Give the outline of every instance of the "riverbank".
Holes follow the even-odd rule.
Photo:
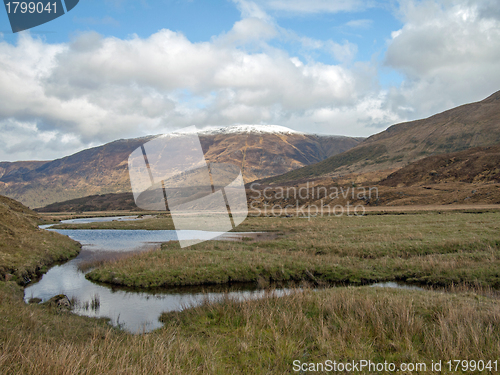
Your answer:
[[[455,359],[497,360],[500,346],[500,301],[485,291],[470,289],[448,293],[429,291],[395,290],[365,287],[359,288],[335,288],[316,292],[309,290],[300,291],[287,296],[240,302],[224,301],[161,316],[166,327],[146,335],[133,335],[109,327],[105,321],[81,317],[53,307],[40,305],[27,305],[22,302],[22,288],[11,282],[0,282],[0,372],[7,374],[54,374],[59,373],[104,374],[134,373],[203,374],[288,374],[293,372],[294,361],[319,363],[328,360],[342,362],[369,360],[373,362],[426,363],[428,374],[433,360],[446,362]],[[457,374],[471,372],[458,370]]]
[[[64,261],[77,256],[81,248],[79,243],[56,233],[40,230],[38,226],[38,217],[36,213],[16,201],[0,196],[0,280],[13,280],[22,284],[43,273],[54,263]]]
[[[223,284],[237,282],[257,282],[264,285],[270,282],[305,281],[313,284],[330,283],[339,283],[359,285],[384,281],[398,281],[437,286],[446,286],[462,283],[500,288],[500,238],[500,212],[471,213],[467,212],[425,212],[417,214],[399,214],[369,215],[361,217],[319,217],[308,220],[300,218],[248,218],[237,231],[273,231],[280,234],[275,240],[255,242],[250,240],[238,242],[213,241],[201,243],[186,249],[181,249],[176,241],[164,244],[160,248],[114,261],[101,263],[87,275],[88,279],[110,284],[142,288],[188,285]],[[140,226],[141,222],[116,222],[108,225]],[[141,224],[150,226],[155,219]]]

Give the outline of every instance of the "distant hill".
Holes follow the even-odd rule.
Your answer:
[[[500,91],[482,101],[464,105],[424,119],[395,125],[382,132],[368,138],[357,146],[343,153],[335,155],[319,163],[289,172],[279,176],[263,179],[261,183],[283,183],[289,181],[326,175],[344,175],[350,173],[360,173],[399,168],[420,159],[433,155],[461,151],[474,147],[484,147],[500,143]]]
[[[346,205],[348,200],[351,204],[361,204],[369,207],[400,206],[457,205],[500,204],[500,144],[488,147],[477,147],[462,151],[431,156],[417,161],[390,174],[386,178],[380,171],[346,175],[341,178],[320,178],[296,180],[291,183],[297,189],[307,186],[315,186],[317,192],[319,187],[326,187],[329,192],[337,188],[352,192],[353,186],[357,187],[357,192],[362,191],[364,185],[367,189],[375,188],[378,193],[376,199],[368,200],[341,196],[332,200],[316,196],[312,187],[306,199],[299,199],[300,205]],[[111,211],[120,210],[139,211],[135,204],[132,193],[122,193],[91,196],[54,204],[35,210],[39,212],[64,212]],[[267,185],[254,185],[250,183],[247,190],[248,202],[254,208],[264,209],[265,205],[284,207],[290,204],[296,206],[296,199],[282,198],[273,198],[274,187]],[[268,193],[272,198],[266,200],[263,190],[267,188],[271,188]],[[256,191],[260,191],[259,199],[251,199],[256,196]]]
[[[278,185],[250,184],[247,195],[254,198],[249,201],[250,207],[261,212],[273,213],[271,207],[276,207],[279,213],[279,207],[296,206],[312,207],[312,212],[321,207],[324,213],[328,214],[328,209],[338,205],[342,207],[362,205],[366,207],[383,209],[394,206],[433,207],[437,209],[444,206],[483,207],[500,204],[500,144],[488,147],[477,147],[462,151],[431,156],[414,162],[409,165],[391,173],[384,171],[347,174],[341,177],[330,177],[326,176],[283,182]],[[295,192],[302,193],[295,196]],[[498,210],[498,206],[492,208]]]
[[[319,162],[333,155],[341,153],[358,145],[365,138],[357,138],[337,136],[307,134],[296,132],[282,126],[266,126],[262,125],[252,126],[244,125],[208,130],[200,133],[200,140],[207,161],[220,163],[229,162],[241,166],[245,183],[258,179],[281,174],[296,169]]]
[[[489,147],[479,147],[459,152],[445,154],[428,157],[413,163],[389,175],[386,179],[382,180],[379,184],[385,186],[413,186],[417,185],[455,182],[481,183],[494,182],[500,183],[500,144]]]
[[[140,209],[136,206],[132,192],[127,193],[123,193],[96,195],[74,199],[62,202],[56,202],[42,208],[35,209],[36,212],[81,212],[104,211],[118,211],[122,210],[131,211],[140,211]]]
[[[120,140],[98,147],[82,151],[73,155],[60,159],[44,163],[40,167],[27,171],[20,169],[16,172],[0,177],[0,194],[13,198],[32,208],[46,205],[51,203],[89,195],[129,191],[130,187],[127,171],[127,160],[130,153],[142,144],[152,138],[141,138],[143,139]]]
[[[6,163],[5,173],[0,174],[0,194],[13,198],[33,208],[46,206],[53,203],[95,195],[130,192],[131,188],[128,173],[128,158],[131,152],[155,136],[141,138],[115,141],[99,147],[88,149],[61,159],[45,162],[26,162]],[[268,126],[255,125],[207,129],[200,134],[200,142],[208,162],[231,162],[241,166],[245,182],[280,174],[319,162],[331,156],[345,151],[359,144],[364,138],[312,135],[300,133],[280,126]]]

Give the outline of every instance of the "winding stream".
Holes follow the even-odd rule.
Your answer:
[[[151,249],[164,242],[177,239],[177,232],[172,230],[69,230],[49,229],[51,224],[40,227],[66,235],[82,244],[82,250],[77,257],[61,265],[54,266],[39,280],[26,287],[24,297],[26,302],[33,298],[39,298],[44,302],[56,295],[63,294],[77,301],[73,313],[93,317],[105,317],[110,319],[110,323],[133,333],[146,332],[162,327],[162,323],[158,319],[162,312],[177,311],[200,304],[206,300],[214,301],[227,296],[234,299],[260,298],[266,295],[264,291],[248,285],[235,287],[203,288],[186,287],[174,289],[164,289],[157,291],[139,291],[96,284],[86,279],[84,273],[77,268],[80,263],[92,260],[113,258],[117,253],[121,255]],[[135,218],[125,217],[107,217],[66,220],[61,223],[86,223],[119,220],[140,220]],[[183,238],[202,239],[210,235],[200,231],[182,231]],[[238,233],[223,234],[219,238],[233,240]],[[279,295],[284,295],[288,291],[284,289],[273,292]]]
[[[105,317],[110,319],[110,323],[132,333],[148,332],[161,327],[162,323],[158,319],[162,312],[177,311],[198,305],[207,300],[216,301],[226,296],[237,300],[261,298],[270,293],[251,285],[242,285],[231,287],[214,287],[210,288],[188,287],[150,291],[140,291],[97,284],[85,279],[85,273],[78,269],[79,264],[90,260],[107,259],[129,253],[147,250],[156,247],[161,243],[177,239],[177,232],[173,230],[66,230],[48,229],[50,225],[40,227],[68,236],[82,244],[82,250],[77,257],[61,265],[54,266],[36,282],[29,285],[25,288],[24,300],[28,303],[31,298],[39,298],[44,302],[56,295],[63,294],[76,301],[73,313],[91,317]],[[141,220],[133,217],[107,217],[66,220],[61,223],[85,223],[118,220]],[[200,231],[184,231],[180,234],[187,239],[203,239],[208,234]],[[279,296],[291,293],[290,289],[279,289],[271,292]],[[234,240],[236,233],[222,234],[219,239]],[[395,283],[374,284],[383,287],[405,287]]]

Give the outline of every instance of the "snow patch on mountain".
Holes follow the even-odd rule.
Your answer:
[[[195,132],[201,135],[235,134],[245,134],[249,133],[254,134],[305,134],[291,129],[283,126],[275,125],[233,125],[235,126],[219,127],[205,127],[201,129],[196,129],[192,127],[173,132],[173,134],[186,134]]]

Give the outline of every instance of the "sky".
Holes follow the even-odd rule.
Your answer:
[[[500,89],[500,3],[496,0],[98,0],[80,0],[79,4],[64,16],[29,30],[12,34],[5,9],[0,9],[0,161],[55,159],[118,139],[165,133],[193,125],[200,127],[246,124],[274,124],[309,133],[368,137],[396,123],[427,117],[462,104],[481,100]]]

